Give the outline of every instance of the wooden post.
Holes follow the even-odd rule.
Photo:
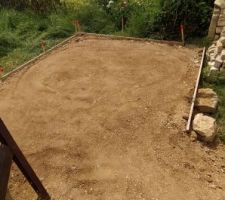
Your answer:
[[[4,68],[0,65],[0,78],[4,72]]]
[[[73,20],[72,22],[74,26],[75,32],[78,32],[77,27],[77,25],[76,20]]]
[[[40,43],[40,47],[41,47],[43,52],[45,52],[45,49],[46,43],[43,39]]]
[[[181,33],[183,46],[184,45],[185,47],[185,42],[184,29],[184,25],[182,23],[180,26]]]
[[[11,135],[3,122],[0,117],[0,142],[6,145],[10,150],[13,155],[13,159],[23,174],[29,182],[38,195],[40,200],[49,200],[50,198],[49,194],[48,193],[44,187],[40,180],[30,165],[26,159],[24,155],[16,143]]]
[[[12,163],[13,156],[9,148],[6,146],[2,144],[0,144],[0,200],[5,200],[6,195],[7,191],[9,177],[10,175],[10,171]]]
[[[124,16],[122,16],[121,24],[122,28],[122,32],[124,32]]]
[[[78,19],[77,22],[78,32],[82,31],[81,30],[81,27],[80,22]]]

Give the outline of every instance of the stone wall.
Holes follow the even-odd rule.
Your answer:
[[[225,0],[216,0],[215,3],[215,5],[212,17],[211,22],[209,29],[209,33],[208,34],[209,38],[216,40],[219,39],[220,36],[223,29],[224,26],[225,28]]]
[[[211,22],[208,35],[209,38],[214,40],[213,44],[210,46],[207,52],[208,60],[209,60],[208,64],[210,67],[211,71],[220,71],[225,70],[225,0],[216,0]]]

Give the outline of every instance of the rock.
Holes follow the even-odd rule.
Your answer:
[[[221,53],[221,58],[224,62],[225,58],[225,49],[223,49]]]
[[[225,46],[225,37],[223,36],[222,37],[221,36],[219,40],[222,44],[224,48]],[[225,25],[224,24],[224,26],[225,26]]]
[[[210,55],[210,59],[211,61],[215,61],[216,55],[215,53],[211,54]]]
[[[224,37],[225,35],[225,26],[222,30],[221,35],[221,37]]]
[[[191,131],[190,136],[191,141],[193,142],[197,141],[198,136],[196,132],[195,131]]]
[[[223,63],[223,59],[222,61],[221,55],[218,55],[215,60],[215,62],[214,67],[219,69],[222,65]]]
[[[208,53],[210,54],[214,53],[215,49],[215,47],[213,48],[208,49]]]
[[[207,52],[210,54],[214,53],[215,49],[215,47],[210,47],[212,48],[209,48]]]
[[[217,24],[217,25],[222,27],[225,26],[225,19],[223,17],[222,19],[220,18]]]
[[[216,34],[214,38],[214,40],[218,40],[220,36],[217,34]],[[225,33],[224,34],[225,36]]]
[[[207,49],[209,49],[213,48],[213,50],[216,46],[217,45],[213,44]],[[202,54],[202,50],[198,53]]]
[[[214,7],[214,11],[211,19],[209,30],[208,33],[208,37],[211,39],[213,39],[215,36],[216,29],[218,20],[219,20],[219,16],[220,10],[215,8]]]
[[[221,53],[222,49],[223,51],[223,46],[222,42],[218,40],[216,44],[216,50],[218,54]]]
[[[214,67],[215,66],[211,66],[210,68],[210,72],[219,71],[219,69]]]
[[[208,65],[211,67],[214,67],[215,66],[215,62],[214,61],[210,61],[209,63],[208,61]]]
[[[214,139],[216,135],[216,120],[213,118],[205,115],[201,113],[195,116],[193,122],[193,130],[199,134],[205,142],[212,142]]]
[[[224,74],[225,72],[225,66],[223,66],[220,68],[220,72]]]
[[[222,9],[225,8],[225,4],[224,0],[216,0],[215,2],[215,6],[217,6]]]
[[[218,97],[217,95],[212,89],[208,88],[198,89],[198,94],[197,98],[196,103],[195,105],[199,112],[204,113],[209,113],[207,114],[215,113],[217,109],[218,103]]]
[[[222,31],[223,27],[216,27],[216,34],[220,34]]]
[[[223,47],[223,42],[222,44],[221,40],[217,40],[219,41],[216,41],[216,47],[218,48],[219,47]],[[223,31],[225,31],[224,28]]]
[[[183,115],[182,118],[187,121],[189,117],[188,115]]]
[[[216,75],[219,71],[219,69],[214,67],[210,67],[210,71],[209,75],[213,75],[212,76]]]

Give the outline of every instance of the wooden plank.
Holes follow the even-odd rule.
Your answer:
[[[8,146],[13,155],[13,159],[23,174],[29,182],[38,195],[40,197],[38,198],[44,200],[48,200],[51,198],[50,197],[46,190],[37,176],[26,159],[24,155],[16,143],[6,127],[3,121],[0,118],[0,142]]]
[[[202,55],[201,63],[200,66],[197,78],[194,92],[191,105],[189,116],[186,128],[186,132],[190,132],[191,130],[192,119],[195,105],[197,95],[198,91],[199,85],[200,80],[202,71],[204,64],[205,56],[206,52],[206,48],[204,47]]]
[[[89,33],[83,32],[79,32],[78,31],[77,36],[93,36],[97,38],[105,38],[115,40],[130,40],[144,42],[150,42],[154,43],[165,44],[175,46],[183,46],[183,43],[178,41],[159,40],[147,38],[128,37],[122,36],[113,35],[103,34]]]
[[[6,195],[7,191],[8,183],[10,172],[11,167],[12,163],[13,156],[9,148],[6,146],[2,144],[0,144],[0,200],[5,200]]]

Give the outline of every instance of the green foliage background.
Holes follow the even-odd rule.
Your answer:
[[[124,8],[122,0],[114,0],[112,4],[108,8],[109,0],[17,0],[0,0],[0,63],[5,69],[6,73],[18,65],[41,53],[40,43],[43,39],[46,43],[48,48],[74,33],[74,26],[72,23],[73,20],[78,19],[81,25],[82,31],[109,34],[115,34],[139,37],[147,37],[159,39],[167,39],[180,40],[180,36],[179,27],[182,22],[185,26],[185,34],[187,39],[198,37],[202,37],[206,35],[210,20],[213,6],[213,0],[128,0],[128,4]],[[125,22],[125,28],[123,34],[121,31],[121,19],[123,15]]]

